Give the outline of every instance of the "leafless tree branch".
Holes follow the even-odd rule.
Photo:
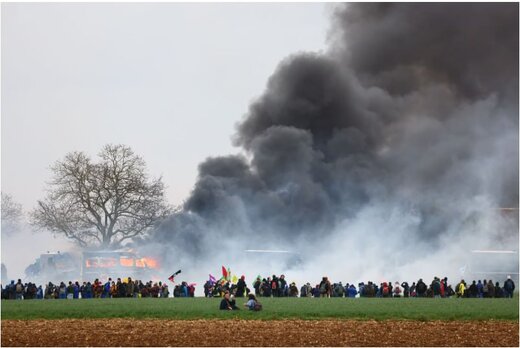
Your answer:
[[[124,241],[146,233],[148,229],[171,212],[164,199],[164,185],[161,179],[149,180],[147,175],[145,162],[128,147],[123,145],[106,145],[99,154],[99,162],[93,163],[84,153],[74,152],[67,154],[63,161],[58,161],[51,169],[54,175],[52,180],[49,184],[48,193],[44,200],[38,202],[38,207],[31,213],[32,223],[37,226],[65,236],[82,246],[99,245],[103,247],[118,245]]]

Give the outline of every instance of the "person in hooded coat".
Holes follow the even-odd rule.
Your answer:
[[[506,282],[505,280],[503,288],[505,293],[505,297],[510,298],[512,299],[515,288],[515,284],[513,280],[512,281],[511,276],[508,276]]]
[[[478,295],[478,290],[475,279],[474,281],[473,279],[471,286],[470,284],[468,291],[471,298],[476,298]]]
[[[426,291],[427,291],[427,287],[425,283],[424,283],[422,279],[419,279],[419,280],[416,285],[416,289],[417,297],[425,297]]]
[[[239,279],[237,283],[236,294],[237,297],[244,297],[245,289],[247,286],[245,282],[245,277],[243,274],[240,279]]]
[[[357,292],[356,288],[354,284],[351,284],[348,289],[348,297],[351,298],[355,298],[357,294]]]

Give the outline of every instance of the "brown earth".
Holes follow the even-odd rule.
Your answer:
[[[519,322],[493,321],[432,321],[428,322],[410,321],[290,320],[261,321],[241,320],[164,320],[148,319],[144,320],[128,319],[76,319],[72,320],[2,320],[1,346],[244,346],[510,346],[519,347]]]

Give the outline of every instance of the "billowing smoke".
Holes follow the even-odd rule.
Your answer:
[[[504,214],[498,207],[518,207],[518,3],[440,4],[376,4],[358,3],[338,7],[333,16],[329,50],[326,54],[298,53],[283,60],[269,80],[265,90],[252,104],[238,125],[234,140],[241,154],[208,159],[199,166],[199,177],[191,195],[180,210],[158,228],[147,241],[152,248],[162,246],[171,264],[179,264],[201,274],[218,269],[221,263],[230,262],[237,271],[254,276],[268,264],[242,251],[246,249],[287,249],[299,254],[299,262],[291,268],[271,257],[269,265],[273,273],[287,272],[295,280],[316,281],[325,273],[339,280],[409,280],[436,275],[459,276],[459,268],[477,256],[469,254],[470,249],[500,248],[518,244],[518,212]],[[519,272],[515,262],[500,267]]]

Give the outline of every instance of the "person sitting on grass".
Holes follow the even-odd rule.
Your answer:
[[[226,291],[224,297],[221,302],[220,305],[220,310],[236,310],[240,309],[236,306],[236,303],[234,299],[231,299],[229,291]]]
[[[249,294],[248,297],[248,302],[244,304],[249,310],[258,311],[259,311],[262,309],[262,305],[257,301],[255,295],[253,294]]]

